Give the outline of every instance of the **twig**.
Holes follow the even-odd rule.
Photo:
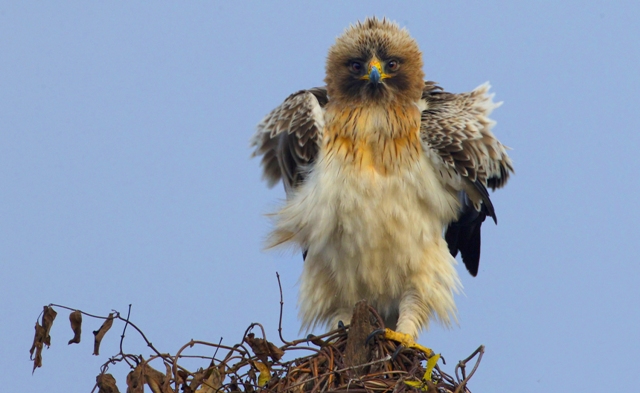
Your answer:
[[[280,295],[280,305],[279,320],[278,331],[281,342],[287,345],[293,345],[293,343],[287,341],[283,338],[282,333],[282,328],[283,306],[284,304],[283,299],[283,295],[280,277],[278,272],[276,272]]]
[[[106,320],[110,317],[106,317],[90,314],[86,312],[69,307],[52,303],[48,305],[50,306],[48,307],[56,307],[66,309],[72,311],[78,311],[82,314],[93,318]],[[115,315],[113,318],[120,318],[120,313],[117,311],[113,310],[111,311],[114,311]]]
[[[287,387],[288,390],[292,389],[295,387],[300,386],[311,381],[332,373],[338,373],[353,370],[358,368],[372,365],[385,362],[391,360],[391,355],[386,355],[385,357],[374,361],[359,365],[353,366],[348,367],[333,371],[330,371],[317,377],[311,378],[304,381]]]
[[[217,354],[223,340],[223,337],[220,337],[220,339],[217,345],[213,355],[211,359],[211,363],[210,366],[213,366],[214,364],[215,357]]]
[[[129,304],[128,308],[128,312],[123,330],[121,337],[120,344],[120,353],[124,355],[123,348],[123,343],[125,336],[126,329],[129,323],[130,314],[131,310],[131,304]],[[134,367],[125,357],[124,359],[127,364],[132,368],[134,368]]]
[[[465,359],[460,361],[456,367],[455,372],[456,377],[458,378],[459,384],[454,393],[458,393],[465,388],[466,384],[473,375],[477,369],[484,353],[484,345],[480,345],[471,355]],[[465,376],[466,363],[475,357],[478,354],[478,358],[474,366],[468,376]],[[461,382],[458,376],[458,369],[460,369],[463,376],[463,380]]]

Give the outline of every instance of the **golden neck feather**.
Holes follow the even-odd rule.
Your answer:
[[[374,171],[381,175],[396,172],[419,159],[421,151],[421,146],[419,133],[420,121],[420,112],[416,105],[402,105],[398,104],[389,106],[363,107],[353,107],[339,110],[332,106],[327,106],[326,121],[323,142],[323,148],[327,159],[341,159],[341,164],[354,166],[358,169],[365,171]]]

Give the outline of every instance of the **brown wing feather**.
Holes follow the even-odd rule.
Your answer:
[[[425,146],[434,151],[441,160],[442,169],[473,182],[477,180],[484,186],[494,189],[503,187],[513,169],[511,161],[506,152],[506,147],[500,143],[490,130],[495,123],[488,117],[492,110],[500,105],[492,102],[492,95],[487,94],[490,86],[485,83],[471,92],[459,94],[446,93],[433,82],[426,82],[422,98],[426,106],[422,113],[421,135]]]
[[[308,168],[314,161],[318,151],[318,146],[324,125],[323,114],[323,108],[328,101],[326,88],[320,87],[307,90],[302,90],[291,95],[278,107],[268,114],[257,127],[257,133],[252,137],[253,156],[262,156],[263,176],[271,188],[282,178],[287,194],[302,182]]]
[[[443,180],[452,190],[460,195],[461,210],[457,221],[450,224],[444,235],[453,256],[460,252],[464,263],[470,273],[474,276],[478,274],[481,243],[481,226],[487,215],[498,221],[487,190],[487,186],[493,189],[503,187],[513,170],[512,163],[506,152],[506,147],[499,142],[490,130],[495,123],[488,117],[492,110],[500,105],[492,102],[492,95],[488,94],[489,85],[485,84],[468,93],[458,94],[446,93],[433,82],[425,82],[422,98],[423,109],[421,123],[421,136],[425,152],[432,160]]]

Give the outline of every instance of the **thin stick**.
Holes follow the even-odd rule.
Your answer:
[[[458,369],[460,368],[464,378],[459,384],[454,393],[458,393],[465,389],[466,384],[470,379],[473,375],[477,369],[482,358],[484,351],[484,345],[482,345],[473,352],[470,356],[465,359],[460,361],[457,366],[455,370],[456,377],[458,377]],[[466,363],[475,357],[478,354],[478,358],[473,368],[467,377],[465,375]]]
[[[125,336],[126,329],[129,323],[131,309],[132,305],[130,303],[128,306],[128,313],[125,321],[125,325],[121,336],[120,345],[120,353],[124,355],[123,347],[123,343]],[[132,368],[134,368],[134,367],[129,361],[126,357],[124,359],[127,364]]]
[[[294,345],[294,344],[285,340],[282,335],[282,328],[283,306],[284,304],[283,299],[283,295],[280,277],[278,272],[276,272],[277,279],[279,288],[280,298],[280,305],[279,320],[278,331],[281,342],[282,342],[287,345]]]

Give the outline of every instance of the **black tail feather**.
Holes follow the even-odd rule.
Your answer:
[[[481,248],[481,226],[487,216],[491,216],[496,221],[494,209],[490,202],[483,201],[480,212],[476,210],[472,203],[466,199],[466,194],[463,199],[463,209],[458,221],[451,223],[447,229],[445,236],[450,253],[455,258],[459,251],[463,261],[470,274],[475,277],[478,273]],[[488,194],[485,199],[488,201]]]
[[[445,235],[445,240],[447,241],[450,253],[455,257],[459,251],[466,267],[470,274],[475,277],[478,273],[481,247],[481,226],[486,216],[480,213],[477,220],[472,223],[460,225],[456,223],[452,223],[448,228]]]

